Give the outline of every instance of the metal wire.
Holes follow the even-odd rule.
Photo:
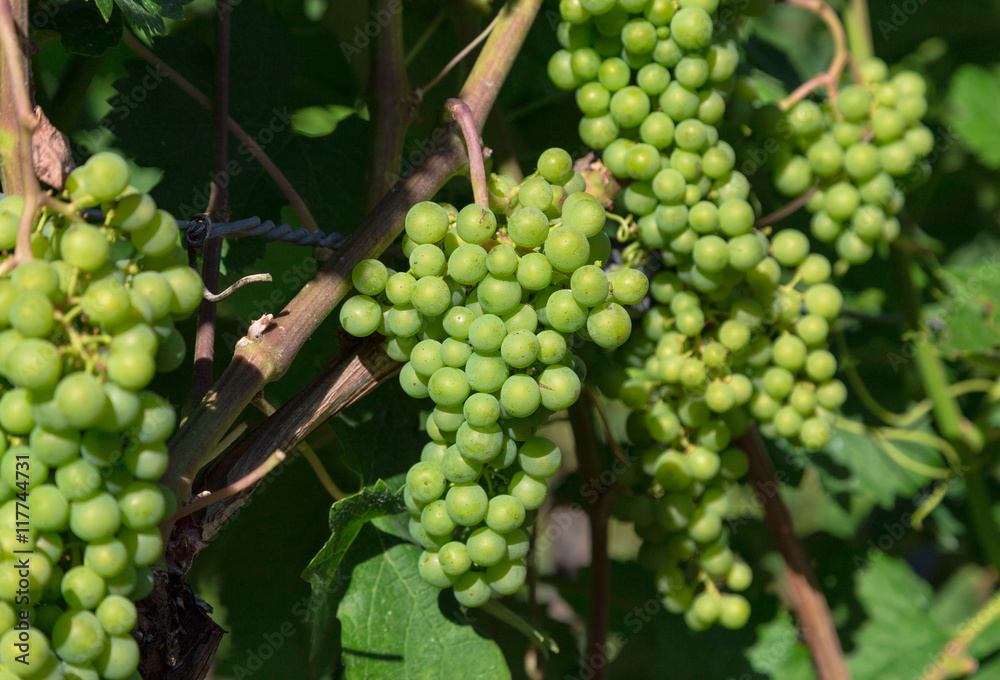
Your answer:
[[[262,221],[258,216],[230,223],[212,223],[205,215],[197,215],[193,221],[178,221],[178,227],[186,232],[189,244],[198,247],[211,238],[239,238],[249,236],[255,236],[304,246],[337,249],[347,240],[338,233],[327,234],[319,231],[311,232],[303,228],[294,229],[287,224],[275,224],[272,220]]]
[[[346,238],[337,233],[311,232],[303,228],[294,229],[288,224],[275,224],[272,220],[262,221],[258,216],[228,223],[212,223],[206,214],[198,214],[191,220],[177,221],[179,229],[186,232],[188,244],[198,250],[206,241],[215,238],[238,238],[251,236],[291,243],[303,246],[336,249],[343,245]],[[89,222],[99,224],[104,222],[104,214],[98,209],[86,209],[80,214]]]

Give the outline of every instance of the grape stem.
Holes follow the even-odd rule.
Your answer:
[[[849,4],[845,9],[845,25],[853,63],[858,61],[863,62],[874,56],[874,51],[869,9],[867,0],[850,0]]]
[[[460,99],[452,98],[447,100],[445,104],[454,119],[458,123],[466,144],[469,163],[470,178],[474,194],[475,203],[489,210],[488,192],[482,146],[480,142],[478,127],[467,104]]]
[[[844,70],[850,62],[847,39],[843,24],[835,11],[823,0],[779,0],[785,4],[801,8],[815,13],[828,26],[834,45],[834,56],[828,69],[803,83],[784,99],[779,102],[779,107],[786,111],[820,87],[826,87],[831,104],[835,104],[837,99],[839,83]]]
[[[818,184],[809,188],[808,190],[785,205],[771,213],[762,217],[756,221],[754,227],[758,229],[775,224],[790,216],[806,205],[809,200],[819,189]]]
[[[221,292],[217,294],[212,294],[206,285],[203,290],[203,299],[215,303],[225,299],[241,288],[252,283],[261,282],[270,282],[273,278],[270,273],[259,273],[250,275],[243,277]],[[212,241],[221,242],[221,239],[214,239]]]
[[[1,77],[4,98],[12,97],[16,127],[17,150],[6,149],[3,172],[4,190],[8,193],[22,193],[24,202],[19,221],[14,255],[0,264],[0,275],[16,267],[18,263],[32,259],[31,238],[34,217],[39,205],[41,192],[34,168],[32,150],[32,136],[38,121],[29,93],[29,77],[25,65],[27,61],[10,0],[0,0],[0,37],[5,68]],[[27,4],[26,0],[19,7],[19,14],[26,14]],[[9,172],[8,168],[17,168],[18,173]]]
[[[217,19],[215,49],[215,64],[212,113],[212,168],[209,201],[206,212],[211,221],[226,222],[230,216],[228,197],[229,174],[227,170],[228,154],[228,139],[231,24],[232,7],[229,0],[216,0]],[[205,294],[200,304],[195,342],[192,380],[188,400],[190,404],[197,403],[211,387],[213,380],[217,299],[211,293],[219,287],[222,239],[212,239],[203,245],[202,269],[201,273]]]
[[[251,136],[232,118],[227,118],[227,127],[231,134],[244,145],[271,178],[291,205],[303,227],[311,231],[318,231],[318,224],[301,197],[288,179]],[[122,34],[122,42],[140,57],[150,64],[209,112],[213,109],[211,100],[178,72],[159,57],[133,35],[127,31]]]
[[[747,455],[749,460],[749,477],[755,494],[763,505],[766,520],[772,539],[785,561],[785,576],[788,598],[799,619],[801,633],[809,649],[820,680],[850,680],[851,675],[848,669],[826,599],[819,586],[809,557],[794,530],[789,511],[778,492],[779,486],[765,443],[756,429],[752,427],[736,441]]]
[[[919,680],[947,680],[951,678],[969,676],[979,668],[977,660],[969,654],[969,648],[1000,616],[1000,592],[997,592],[973,615],[968,618],[958,630],[953,638],[944,645],[939,655],[919,677]]]
[[[435,77],[424,86],[416,90],[414,94],[417,102],[422,101],[425,95],[459,63],[483,41],[487,38],[496,26],[500,19],[503,13],[501,11],[480,34],[460,51]]]

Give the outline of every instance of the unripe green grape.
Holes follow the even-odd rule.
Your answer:
[[[547,486],[544,480],[530,475],[523,471],[518,471],[512,478],[507,492],[519,501],[526,510],[534,510],[541,506],[547,494]]]
[[[476,204],[467,205],[459,212],[456,223],[456,230],[460,238],[471,244],[480,244],[492,238],[497,228],[497,221],[493,212]]]
[[[153,257],[162,257],[168,255],[176,245],[179,232],[177,222],[171,214],[163,210],[159,210],[149,223],[131,232],[131,242],[139,252],[146,256]]]
[[[53,387],[59,379],[61,364],[59,353],[53,344],[45,340],[32,338],[19,341],[7,355],[5,364],[7,376],[15,386],[38,391]]]
[[[493,591],[501,595],[512,595],[519,591],[526,579],[527,570],[524,564],[519,561],[510,561],[506,560],[486,568],[486,581]]]
[[[460,576],[453,586],[453,590],[456,600],[462,605],[468,607],[477,607],[483,605],[490,599],[492,591],[487,582],[483,572],[469,571]]]
[[[127,598],[119,595],[110,594],[106,597],[97,608],[95,614],[102,628],[110,635],[126,635],[134,628],[137,622],[137,613],[134,603]]]
[[[75,224],[66,231],[60,242],[61,252],[64,260],[73,266],[81,269],[86,272],[91,272],[98,269],[108,261],[108,241],[102,232],[96,228],[88,225]]]
[[[449,516],[458,524],[464,526],[473,526],[479,523],[486,515],[488,507],[488,499],[485,490],[475,482],[453,484],[446,494],[446,505]]]
[[[549,296],[544,308],[545,312],[546,323],[554,329],[564,333],[572,333],[582,328],[587,321],[589,311],[576,298],[571,290],[558,290]]]
[[[140,653],[137,642],[131,637],[126,635],[110,635],[108,639],[108,643],[94,662],[94,668],[107,680],[129,680],[137,668],[140,660]]]
[[[823,125],[823,114],[819,105],[815,102],[808,100],[803,100],[794,105],[792,109],[787,113],[787,120],[793,132],[801,137],[811,137],[821,132]]]
[[[472,322],[469,329],[469,343],[479,352],[491,352],[500,348],[506,335],[506,330],[502,320],[498,316],[491,314],[485,314]]]
[[[479,477],[482,470],[482,463],[473,461],[462,456],[457,446],[450,446],[446,451],[440,465],[443,473],[449,482],[458,483],[475,482]],[[432,532],[436,534],[445,532]]]
[[[0,660],[7,668],[20,670],[21,675],[15,677],[29,677],[42,671],[48,662],[51,648],[47,636],[40,630],[34,627],[30,627],[25,630],[7,630],[0,638]]]
[[[65,573],[60,586],[63,597],[69,606],[76,609],[94,609],[104,597],[106,592],[105,580],[87,566],[75,566]]]
[[[699,7],[683,7],[673,17],[670,22],[671,37],[682,48],[693,51],[702,49],[708,46],[711,41],[713,32],[712,19],[708,12]]]
[[[571,90],[575,88],[579,85],[579,79],[572,67],[572,53],[566,50],[559,50],[552,55],[549,60],[547,66],[547,73],[550,80],[559,88],[565,90]]]
[[[534,333],[526,330],[520,330],[505,336],[501,346],[501,355],[507,364],[516,368],[525,368],[533,364],[539,353],[539,343]]]
[[[33,291],[24,291],[18,296],[9,310],[8,317],[11,325],[26,337],[46,337],[51,331],[54,320],[53,316],[54,310],[52,303],[46,295]]]
[[[165,517],[166,503],[162,493],[156,485],[148,482],[137,481],[129,484],[119,496],[119,503],[122,524],[128,528],[141,529],[153,527]]]
[[[553,364],[562,361],[566,354],[568,349],[565,337],[556,331],[547,330],[540,333],[536,336],[539,344],[538,361],[547,364]]]
[[[426,506],[422,511],[420,521],[425,530],[430,534],[439,535],[450,535],[457,525],[455,523],[448,514],[445,502],[442,500],[436,500]]]
[[[820,315],[829,320],[833,320],[839,316],[843,302],[843,297],[839,290],[831,284],[824,283],[810,287],[805,296],[805,307],[809,313]]]
[[[446,479],[438,466],[428,462],[418,462],[411,467],[406,476],[406,486],[414,500],[426,503],[436,500],[444,493],[446,486]]]
[[[789,438],[797,436],[801,429],[803,422],[802,416],[793,408],[789,406],[784,406],[775,415],[773,421],[775,429],[779,435]]]
[[[90,284],[84,294],[83,299],[83,308],[89,321],[107,326],[117,326],[127,320],[131,306],[131,300],[127,290],[119,281],[112,279],[104,279]]]
[[[413,348],[410,353],[410,361],[415,371],[421,374],[429,376],[433,375],[436,371],[445,366],[440,355],[441,342],[429,339],[418,342]]]
[[[579,137],[584,144],[594,149],[603,149],[619,137],[619,126],[610,114],[583,117],[580,121],[578,128]]]
[[[645,143],[635,145],[629,149],[625,156],[625,176],[638,180],[652,180],[661,168],[661,155],[655,146]]]
[[[570,61],[570,66],[578,81],[584,82],[595,78],[601,62],[601,58],[597,51],[589,47],[583,47],[572,51]]]
[[[483,310],[491,314],[504,314],[516,308],[520,302],[523,292],[515,277],[511,276],[495,276],[489,273],[478,286],[476,290],[478,300]]]
[[[415,309],[426,316],[436,316],[443,313],[451,304],[451,292],[446,282],[442,279],[431,277],[425,277],[417,281],[411,293],[411,303]]]
[[[85,547],[83,564],[104,578],[119,575],[129,563],[129,554],[124,542],[115,538],[107,538],[90,543]]]
[[[809,353],[805,366],[806,372],[809,378],[817,382],[824,382],[830,379],[836,374],[837,368],[837,362],[835,357],[828,350],[822,349],[818,349]]]
[[[533,333],[538,329],[538,315],[534,308],[530,305],[522,303],[518,303],[515,307],[501,316],[504,323],[504,327],[508,335],[520,331],[525,331]]]
[[[178,318],[186,317],[198,307],[202,298],[203,286],[199,274],[187,265],[170,267],[160,272],[166,279],[173,293],[170,310],[171,314]]]
[[[693,337],[699,334],[705,326],[706,321],[705,316],[701,309],[692,307],[684,309],[677,313],[675,324],[676,329],[685,336]]]
[[[542,371],[538,379],[538,383],[541,390],[541,400],[544,407],[554,412],[566,408],[575,403],[580,394],[581,386],[580,379],[574,371],[567,366],[557,364],[549,366]]]
[[[700,508],[697,508],[692,515],[690,524],[687,528],[688,536],[700,544],[706,544],[716,541],[722,533],[722,525],[721,518],[716,514],[711,512],[707,512]]]
[[[69,517],[69,504],[66,498],[54,484],[43,484],[34,488],[28,495],[28,505],[31,510],[31,520],[35,528],[41,531],[60,531],[66,528]]]
[[[472,395],[464,402],[463,411],[466,421],[474,426],[481,427],[487,426],[497,421],[500,416],[500,408],[499,403],[494,395],[482,393],[477,393]]]
[[[721,599],[720,611],[718,618],[719,623],[724,627],[733,630],[742,628],[748,621],[750,614],[750,606],[747,600],[740,595],[724,595]]]
[[[809,240],[802,232],[792,229],[786,229],[775,235],[772,239],[772,253],[775,259],[784,266],[791,267],[799,265],[809,254]]]
[[[375,259],[366,259],[358,263],[352,271],[352,283],[359,293],[371,296],[379,295],[384,289],[389,277],[388,271],[384,264]]]
[[[466,342],[452,338],[446,338],[441,345],[441,360],[445,366],[450,366],[453,368],[463,368],[472,354],[472,347]]]
[[[458,429],[456,443],[462,455],[470,460],[478,462],[486,462],[495,456],[500,450],[503,443],[503,434],[499,425],[494,423],[483,426],[474,426],[466,422]]]
[[[621,305],[613,302],[593,308],[587,319],[587,331],[590,337],[597,345],[606,349],[613,349],[619,347],[627,341],[631,333],[631,320],[628,314]]]
[[[10,280],[18,289],[36,291],[50,296],[58,289],[59,277],[52,264],[43,260],[33,259],[19,264],[12,272]]]
[[[8,488],[22,491],[35,489],[45,482],[48,474],[48,468],[31,449],[23,446],[17,446],[7,450],[0,459],[0,478]]]
[[[423,201],[412,206],[407,213],[404,223],[404,228],[407,236],[416,244],[432,244],[441,241],[447,232],[449,224],[448,212],[438,204],[428,201]]]
[[[366,295],[356,295],[346,300],[340,310],[340,325],[349,333],[355,337],[362,338],[370,335],[377,330],[382,320],[382,309],[376,301]]]
[[[112,352],[106,362],[108,377],[120,386],[130,390],[137,390],[147,386],[154,376],[156,371],[155,359],[149,354],[141,350],[133,349],[124,349]]]
[[[776,189],[785,196],[795,196],[803,194],[813,183],[813,174],[812,167],[809,162],[801,156],[792,156],[777,168],[773,179]]]
[[[465,367],[467,379],[471,388],[477,391],[491,393],[499,390],[509,375],[509,369],[499,352],[480,352],[476,351],[470,356]]]
[[[421,555],[418,562],[418,572],[424,581],[435,587],[443,589],[451,586],[456,579],[443,571],[439,558],[439,553],[424,550]]]
[[[423,315],[411,306],[397,306],[389,310],[386,320],[387,324],[387,329],[394,335],[401,337],[410,337],[415,335],[420,331],[423,326]]]
[[[442,250],[435,245],[431,244],[423,244],[418,246],[409,254],[409,260],[410,270],[417,279],[427,276],[439,276],[443,271],[446,263],[445,256]]]
[[[501,562],[506,556],[506,542],[501,534],[488,527],[480,527],[472,532],[466,540],[467,553],[474,564],[487,567]]]

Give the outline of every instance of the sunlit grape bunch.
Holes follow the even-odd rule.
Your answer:
[[[736,85],[740,56],[735,41],[736,9],[716,1],[644,2],[605,0],[566,0],[560,5],[564,21],[558,29],[562,48],[550,61],[549,74],[559,87],[574,90],[581,113],[580,140],[601,152],[603,163],[625,186],[617,204],[636,221],[620,238],[635,238],[645,248],[647,262],[657,270],[650,284],[651,299],[638,332],[618,352],[620,360],[599,365],[590,376],[606,395],[633,409],[628,422],[629,441],[639,449],[641,471],[634,495],[621,498],[617,510],[645,540],[638,561],[654,572],[667,608],[684,614],[689,627],[700,630],[717,623],[739,629],[750,615],[747,600],[737,593],[750,585],[750,569],[731,552],[725,525],[731,490],[747,471],[746,456],[731,443],[755,421],[764,434],[817,450],[827,443],[846,390],[835,377],[838,362],[826,347],[830,324],[841,313],[841,293],[828,282],[832,268],[826,257],[811,252],[806,234],[757,227],[759,204],[739,166],[737,152],[719,133]],[[722,9],[734,20],[722,21]]]
[[[525,581],[528,535],[522,527],[547,496],[546,480],[560,470],[561,452],[553,442],[535,434],[551,415],[576,403],[587,368],[572,348],[585,341],[610,350],[623,344],[632,334],[631,318],[624,308],[645,298],[649,284],[644,273],[624,267],[607,273],[603,268],[611,252],[604,206],[584,191],[585,183],[565,151],[552,148],[541,155],[536,173],[519,185],[509,178],[494,176],[490,184],[492,209],[474,203],[457,212],[429,201],[412,206],[406,217],[403,247],[410,269],[393,273],[377,260],[366,260],[355,268],[352,281],[359,294],[344,302],[340,316],[344,329],[355,336],[384,333],[388,355],[405,363],[399,375],[402,387],[412,398],[430,398],[435,406],[425,425],[431,440],[407,475],[404,498],[411,515],[410,533],[424,548],[418,569],[425,580],[438,588],[452,587],[459,603],[479,607],[493,596],[514,594]]]
[[[861,65],[864,82],[844,86],[833,102],[800,101],[789,110],[784,119],[791,134],[787,156],[774,171],[774,186],[783,196],[794,197],[811,192],[805,207],[812,215],[810,229],[816,240],[834,245],[837,254],[846,264],[861,264],[871,259],[878,243],[892,243],[900,233],[898,215],[905,203],[903,192],[906,185],[929,173],[929,166],[923,161],[934,149],[934,134],[921,122],[927,111],[926,82],[914,71],[902,71],[889,78],[886,64],[877,58]]]
[[[156,483],[168,466],[166,441],[177,423],[174,409],[165,399],[146,389],[156,372],[177,369],[185,354],[184,342],[173,323],[191,314],[203,297],[200,275],[188,266],[174,217],[157,208],[151,197],[129,187],[129,166],[117,155],[101,152],[70,174],[63,200],[43,206],[34,218],[31,240],[33,259],[22,261],[0,279],[0,375],[4,379],[0,410],[0,677],[135,679],[140,649],[130,633],[138,620],[134,603],[152,592],[153,578],[149,565],[159,558],[163,545],[158,524],[174,512],[172,491]],[[0,248],[11,258],[24,201],[13,194],[0,200]],[[101,219],[80,212],[93,207],[101,208]]]

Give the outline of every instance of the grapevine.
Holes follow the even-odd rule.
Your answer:
[[[980,8],[869,0],[534,0],[442,2],[165,3],[0,1],[0,680],[531,678],[778,678],[938,680],[995,675],[1000,464],[1000,295],[998,70],[989,67],[998,20]]]

